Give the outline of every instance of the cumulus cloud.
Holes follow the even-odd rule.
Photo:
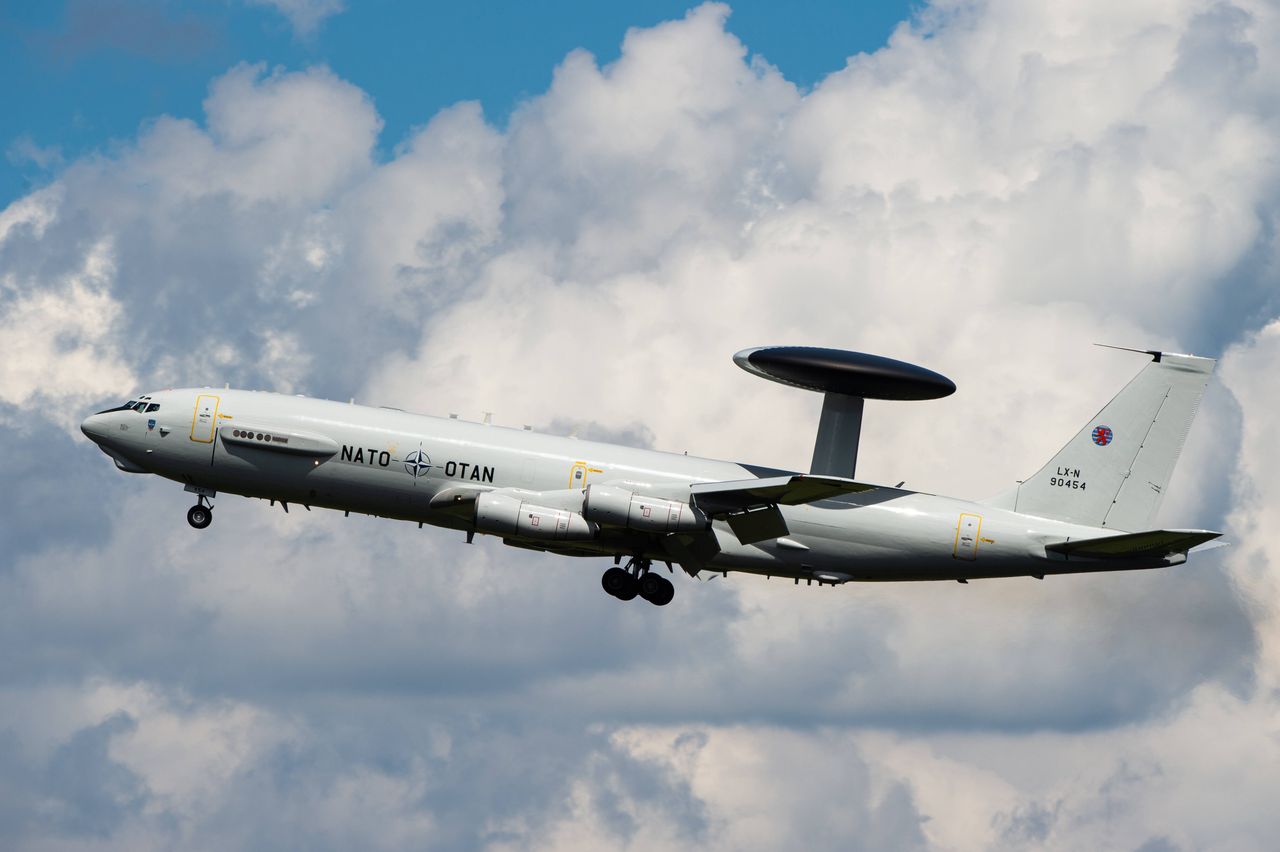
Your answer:
[[[1224,378],[1243,410],[1241,448],[1235,480],[1235,502],[1230,517],[1231,529],[1238,538],[1237,550],[1231,558],[1239,589],[1256,624],[1259,644],[1256,673],[1260,690],[1275,690],[1280,678],[1280,577],[1274,568],[1280,561],[1275,542],[1267,533],[1280,510],[1280,497],[1268,472],[1273,469],[1280,433],[1270,409],[1271,374],[1280,358],[1280,321],[1273,321],[1229,350],[1223,364]]]
[[[109,294],[115,270],[111,247],[100,242],[86,252],[83,268],[53,286],[24,287],[9,274],[0,279],[0,298],[7,295],[0,321],[0,346],[7,355],[0,364],[0,402],[16,408],[38,408],[45,417],[69,428],[80,420],[82,407],[109,389],[122,396],[136,382],[117,344],[123,306]]]
[[[196,127],[192,122],[161,117],[147,130],[127,162],[131,179],[147,183],[157,197],[169,203],[188,204],[195,199],[224,196],[243,206],[264,202],[314,204],[331,196],[370,167],[370,153],[381,124],[367,95],[323,68],[288,74],[278,70],[268,74],[262,65],[240,65],[213,82],[205,103],[207,128]]]
[[[726,30],[727,8],[714,4],[626,37],[612,65],[576,51],[500,131],[471,103],[433,115],[383,162],[373,152],[381,123],[368,95],[328,71],[235,67],[211,84],[203,122],[157,117],[123,150],[69,164],[53,184],[0,212],[0,328],[6,359],[0,366],[0,474],[29,484],[0,496],[8,527],[0,590],[3,684],[0,785],[44,779],[21,799],[51,806],[0,810],[11,845],[238,846],[580,848],[859,848],[1265,848],[1278,826],[1261,796],[1279,782],[1268,740],[1275,715],[1277,559],[1265,535],[1280,504],[1266,477],[1277,442],[1269,384],[1278,353],[1275,297],[1280,18],[1269,4],[939,2],[898,28],[888,44],[803,91]],[[802,470],[810,454],[818,398],[745,375],[727,361],[733,350],[768,343],[832,344],[917,361],[954,377],[961,391],[943,402],[869,405],[859,476],[942,493],[985,497],[1035,469],[1140,368],[1140,357],[1092,347],[1093,341],[1194,351],[1223,358],[1160,524],[1225,527],[1234,545],[1168,571],[979,583],[815,589],[751,577],[682,582],[670,608],[621,607],[598,592],[598,567],[385,522],[219,497],[218,523],[197,537],[184,524],[173,484],[121,476],[71,432],[76,412],[137,387],[232,382],[496,420]],[[75,464],[73,495],[57,499],[38,460],[43,426]]]

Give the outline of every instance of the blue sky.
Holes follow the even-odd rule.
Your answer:
[[[0,848],[733,850],[987,849],[1271,850],[1280,831],[1280,702],[1280,402],[1274,390],[1280,347],[1280,11],[1272,0],[1134,4],[1048,0],[934,0],[884,44],[905,6],[820,3],[673,6],[551,3],[500,10],[331,0],[232,0],[191,4],[97,3],[3,5],[0,192]],[[1166,570],[934,584],[882,583],[815,588],[732,574],[706,582],[676,575],[677,598],[665,608],[626,606],[600,592],[601,560],[564,559],[414,525],[218,494],[216,523],[197,533],[183,519],[191,498],[176,483],[121,473],[77,428],[84,415],[148,389],[229,384],[473,419],[789,469],[807,469],[820,400],[742,373],[730,354],[755,345],[804,344],[872,352],[937,369],[959,387],[943,401],[867,406],[858,476],[932,493],[984,498],[1031,474],[1140,369],[1143,358],[1093,342],[1220,359],[1156,522],[1163,528],[1219,528],[1230,545]]]
[[[553,67],[571,50],[583,47],[604,63],[616,59],[623,32],[684,14],[688,2],[602,3],[585,0],[550,0],[546,2],[420,3],[362,0],[323,20],[311,32],[299,33],[274,8],[233,0],[58,0],[0,6],[0,80],[6,81],[4,107],[0,112],[0,143],[9,155],[0,170],[0,204],[4,204],[56,174],[59,163],[131,138],[142,122],[161,114],[199,120],[210,79],[241,61],[295,69],[321,62],[371,95],[385,124],[379,144],[385,151],[440,108],[462,100],[480,100],[488,120],[502,124],[518,102],[547,88]],[[729,29],[799,85],[809,85],[843,65],[849,55],[882,47],[895,25],[909,16],[911,4],[902,0],[861,3],[820,0],[783,3],[735,2]]]

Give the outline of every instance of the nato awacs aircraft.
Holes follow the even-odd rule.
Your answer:
[[[807,347],[763,347],[738,352],[734,362],[755,376],[825,394],[810,471],[805,473],[619,446],[479,423],[265,392],[205,388],[156,391],[86,418],[81,428],[124,472],[157,474],[183,484],[197,497],[187,521],[198,530],[212,523],[212,498],[220,491],[275,502],[370,514],[458,530],[499,536],[506,544],[568,556],[613,558],[601,581],[606,592],[624,601],[639,596],[660,607],[671,601],[675,588],[653,565],[675,563],[692,576],[738,571],[830,585],[856,581],[952,580],[1154,568],[1186,562],[1188,551],[1220,535],[1207,530],[1149,530],[1214,365],[1211,359],[1152,351],[1146,367],[1037,473],[996,498],[975,502],[862,482],[854,476],[865,399],[922,400],[946,396],[956,389],[951,380],[921,367],[873,355]]]

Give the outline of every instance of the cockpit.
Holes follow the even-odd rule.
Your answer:
[[[143,397],[139,399],[130,400],[121,405],[98,412],[98,414],[104,414],[119,411],[132,410],[141,413],[151,413],[160,410],[160,403],[151,402],[151,397]]]

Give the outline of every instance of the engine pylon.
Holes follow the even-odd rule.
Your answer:
[[[794,387],[824,393],[810,473],[854,478],[865,399],[904,400],[923,400],[944,397],[956,392],[956,385],[944,376],[919,366],[879,356],[845,350],[797,346],[775,346],[747,349],[736,353],[732,358],[739,367],[754,375]]]

